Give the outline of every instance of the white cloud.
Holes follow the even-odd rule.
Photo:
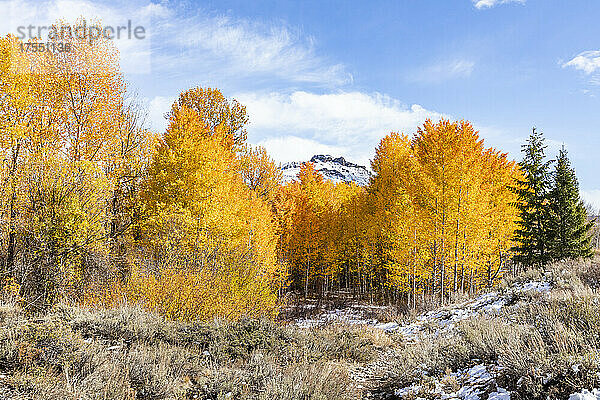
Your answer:
[[[427,110],[418,105],[407,107],[386,95],[355,92],[319,94],[302,91],[297,91],[290,94],[274,93],[243,93],[232,96],[246,106],[250,121],[248,126],[249,142],[264,146],[278,162],[304,161],[317,154],[343,155],[353,161],[368,165],[379,140],[392,131],[402,131],[410,134],[427,118],[438,119],[444,115]],[[152,99],[146,99],[149,124],[155,131],[163,132],[167,125],[164,114],[170,110],[174,97],[157,96]]]
[[[252,144],[264,146],[277,162],[305,161],[315,154],[328,154],[345,157],[350,161],[368,166],[376,147],[381,139],[392,131],[402,132],[410,135],[428,118],[435,120],[453,117],[427,109],[419,105],[406,106],[397,100],[378,93],[346,92],[320,94],[303,91],[297,91],[290,94],[278,93],[242,93],[232,96],[246,106],[249,115],[248,140]],[[481,137],[485,138],[486,146],[493,146],[503,151],[508,151],[511,158],[521,158],[520,149],[527,137],[511,138],[510,133],[497,127],[476,125]],[[148,119],[151,127],[158,132],[164,131],[167,125],[164,115],[169,110],[176,98],[159,96],[152,99],[147,99]],[[548,139],[549,155],[556,153],[564,143]]]
[[[304,37],[283,26],[271,26],[228,17],[217,17],[209,18],[198,16],[178,21],[177,31],[171,32],[172,42],[195,61],[195,57],[210,57],[208,63],[218,65],[219,69],[232,75],[267,74],[272,77],[298,82],[315,83],[334,86],[350,82],[352,78],[343,65],[338,63],[331,63],[316,54],[314,39],[310,37]]]
[[[271,145],[272,156],[278,161],[305,160],[307,154],[324,153],[327,148],[332,155],[343,155],[356,162],[367,164],[381,138],[393,131],[412,133],[427,118],[438,119],[444,115],[425,109],[419,105],[405,106],[398,101],[382,94],[367,94],[359,92],[348,92],[319,94],[302,91],[297,91],[290,94],[274,93],[259,94],[253,93],[244,93],[233,96],[246,106],[251,121],[248,127],[250,142]],[[302,143],[289,137],[306,139]],[[295,150],[298,154],[295,158],[289,154]],[[325,148],[314,147],[316,142]],[[274,140],[283,137],[281,141]],[[294,144],[291,148],[287,144]]]
[[[313,155],[320,154],[339,155],[347,153],[348,149],[344,147],[328,145],[309,139],[293,136],[284,136],[280,137],[270,137],[255,143],[266,148],[269,154],[275,158],[279,162],[283,163],[293,161],[308,161]]]
[[[149,4],[141,8],[141,14],[145,16],[152,17],[167,18],[173,16],[173,11],[167,8],[165,5],[156,3],[149,3]]]
[[[221,86],[227,81],[267,78],[271,81],[279,80],[284,82],[305,83],[334,87],[351,82],[352,78],[343,65],[318,54],[314,39],[282,24],[268,24],[204,12],[200,10],[190,12],[189,8],[180,8],[172,3],[98,3],[85,0],[0,0],[0,9],[7,11],[0,16],[0,34],[16,33],[19,26],[48,26],[60,19],[73,22],[80,17],[88,19],[100,19],[105,26],[126,26],[130,20],[134,28],[141,25],[145,30],[145,40],[126,39],[114,40],[120,52],[122,71],[131,74],[149,74],[153,68],[177,77],[200,76],[212,83]]]
[[[438,63],[420,69],[412,75],[412,79],[417,81],[433,83],[436,83],[452,79],[461,78],[470,76],[475,66],[475,62],[464,59],[457,59]]]
[[[588,75],[593,73],[600,69],[600,51],[597,50],[593,51],[586,51],[579,54],[569,61],[562,64],[562,68],[572,67],[583,72]]]
[[[525,0],[472,0],[474,7],[478,9],[482,9],[489,8],[493,7],[497,5],[511,3],[519,3],[523,4],[527,1]]]
[[[593,206],[596,211],[600,213],[600,189],[596,189],[594,190],[582,190],[581,189],[580,194],[583,200]]]
[[[0,19],[0,34],[10,34],[18,36],[25,35],[24,39],[41,36],[42,41],[47,40],[49,31],[48,27],[60,20],[74,25],[80,18],[84,18],[88,23],[100,21],[104,27],[110,26],[116,30],[120,27],[126,28],[131,20],[131,27],[128,31],[124,29],[119,37],[115,37],[113,41],[121,56],[120,64],[123,72],[128,73],[150,73],[151,67],[151,42],[149,34],[145,34],[143,39],[136,39],[133,34],[135,28],[142,27],[147,31],[151,25],[151,18],[157,11],[156,7],[139,7],[127,5],[119,8],[84,0],[55,0],[43,1],[21,0],[0,1],[0,9],[7,11]],[[34,27],[30,32],[29,26]]]
[[[165,114],[170,111],[171,107],[177,98],[173,97],[169,97],[157,96],[152,99],[146,99],[146,104],[148,115],[148,121],[150,128],[157,132],[164,132],[167,126],[167,119],[165,118]]]
[[[391,131],[400,131],[411,134],[427,117],[436,120],[444,115],[425,109],[419,105],[405,106],[400,102],[382,94],[367,94],[359,92],[348,92],[320,94],[303,91],[297,91],[290,94],[276,93],[243,93],[232,96],[246,106],[250,121],[248,126],[249,142],[266,147],[270,154],[279,162],[296,161],[304,161],[316,154],[343,155],[353,161],[368,165],[380,140]],[[158,96],[147,100],[148,116],[151,128],[163,132],[167,125],[164,115],[170,108],[175,98]]]
[[[451,76],[469,76],[471,73],[475,64],[474,62],[465,60],[460,60],[452,63],[448,66],[448,71]]]

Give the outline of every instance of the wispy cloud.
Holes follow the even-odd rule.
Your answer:
[[[421,68],[409,76],[410,79],[416,81],[430,83],[437,83],[453,79],[469,77],[473,71],[476,63],[467,59],[451,59],[453,60],[440,62]]]
[[[317,54],[313,38],[305,37],[285,26],[267,25],[224,16],[207,18],[202,16],[197,16],[177,20],[178,30],[170,35],[161,31],[161,36],[173,37],[172,43],[189,56],[188,63],[194,63],[198,57],[210,57],[209,63],[218,63],[218,68],[232,75],[267,75],[289,81],[335,85],[351,82],[352,78],[341,63],[332,63]]]
[[[523,4],[527,1],[525,0],[472,0],[474,7],[478,9],[482,9],[491,8],[498,5],[502,4],[513,3],[519,3]]]
[[[154,71],[167,71],[170,76],[184,77],[192,74],[220,84],[231,80],[263,79],[278,80],[282,82],[312,84],[322,86],[336,87],[352,82],[352,77],[343,64],[332,61],[318,52],[315,39],[281,23],[263,23],[211,13],[207,11],[184,9],[172,3],[98,3],[85,0],[49,0],[45,1],[23,0],[0,0],[0,9],[7,11],[0,18],[0,34],[15,33],[18,26],[47,26],[59,19],[74,22],[77,18],[100,19],[104,25],[120,26],[125,25],[130,21],[145,28],[147,40],[119,40],[115,42],[120,51],[122,68],[127,73],[150,73]]]
[[[572,68],[582,73],[591,85],[600,85],[600,50],[594,50],[590,51],[585,51],[580,53],[570,60],[566,62],[558,62],[563,68]],[[587,89],[583,89],[582,93],[591,97],[595,97],[594,93]]]
[[[122,63],[130,67],[124,73],[135,73],[140,65],[140,58],[130,62],[132,53],[149,54],[151,63],[150,79],[171,80],[182,86],[174,90],[182,90],[188,85],[209,85],[222,88],[226,82],[229,88],[227,93],[246,105],[250,117],[249,142],[265,145],[279,161],[302,160],[317,152],[344,155],[358,162],[367,163],[380,139],[391,131],[413,132],[426,118],[438,119],[443,115],[418,105],[406,105],[386,95],[342,90],[353,80],[344,65],[319,53],[316,39],[282,23],[257,22],[198,10],[181,9],[169,2],[119,5],[115,3],[96,3],[84,0],[52,0],[37,2],[30,0],[0,1],[0,7],[8,5],[13,11],[7,20],[8,27],[0,24],[5,33],[12,32],[15,24],[48,24],[61,17],[71,21],[81,16],[88,18],[100,18],[107,25],[125,24],[130,18],[134,24],[145,23],[150,40],[145,48],[128,47],[137,43],[124,43],[121,52]],[[149,122],[157,131],[165,128],[164,113],[168,111],[176,95],[168,89],[147,100]],[[473,68],[473,62],[457,60],[431,72],[440,76],[453,77],[468,76]],[[27,10],[27,16],[18,13],[18,9]]]

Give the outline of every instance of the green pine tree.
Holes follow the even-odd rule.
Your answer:
[[[587,214],[583,201],[580,199],[578,183],[574,170],[571,166],[566,151],[563,146],[559,154],[553,175],[553,186],[549,195],[551,216],[548,227],[550,256],[554,260],[575,259],[581,257],[588,258],[593,255],[591,240],[592,221],[588,221]]]
[[[523,180],[517,181],[514,189],[519,198],[517,206],[520,212],[520,217],[517,223],[518,227],[515,233],[514,261],[524,267],[542,266],[551,260],[548,250],[548,238],[547,231],[549,220],[549,214],[548,195],[551,184],[549,168],[551,161],[545,161],[545,150],[546,146],[544,142],[543,133],[538,133],[534,127],[526,144],[522,146],[524,157],[519,165],[524,176]]]

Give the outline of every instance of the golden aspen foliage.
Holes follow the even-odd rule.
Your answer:
[[[319,240],[325,237],[321,217],[324,212],[324,193],[326,185],[322,177],[314,168],[313,163],[304,163],[298,175],[298,179],[286,187],[287,195],[291,197],[293,206],[292,218],[284,230],[284,234],[288,236],[285,240],[291,250],[286,256],[291,268],[290,273],[293,277],[298,289],[302,289],[306,293],[311,284],[319,274],[322,267],[322,244]]]
[[[368,201],[370,205],[370,218],[369,241],[372,245],[374,256],[372,260],[385,277],[385,283],[404,292],[410,289],[416,289],[415,283],[423,280],[423,268],[417,268],[418,259],[414,254],[419,251],[419,242],[415,235],[417,221],[414,205],[411,201],[410,192],[414,183],[414,178],[412,174],[414,169],[414,159],[411,153],[410,141],[407,136],[395,133],[391,133],[381,141],[371,165],[374,175],[368,190]]]
[[[443,119],[436,123],[428,120],[411,138],[404,134],[392,133],[381,140],[371,164],[373,175],[366,190],[352,185],[326,183],[310,163],[303,165],[296,180],[284,187],[278,197],[278,215],[283,227],[278,253],[290,266],[291,288],[319,294],[332,290],[350,290],[355,294],[386,300],[402,299],[413,308],[425,295],[438,297],[442,303],[458,292],[473,292],[495,283],[506,269],[517,215],[514,205],[515,195],[509,190],[510,182],[519,172],[514,162],[509,161],[506,155],[492,149],[487,149],[470,123],[464,121],[452,122]]]
[[[382,140],[372,167],[376,173],[371,190],[374,195],[378,195],[377,184],[380,179],[382,191],[392,198],[405,213],[395,224],[389,217],[384,219],[383,231],[392,229],[393,264],[406,266],[394,274],[400,276],[400,284],[415,296],[417,286],[439,295],[442,300],[459,290],[476,290],[483,286],[492,285],[500,276],[507,260],[517,211],[513,207],[515,199],[509,188],[510,179],[518,172],[514,163],[507,160],[506,155],[485,147],[470,123],[464,121],[454,122],[442,120],[437,123],[426,121],[409,144],[406,137],[393,134]],[[395,209],[389,201],[382,206],[389,210]],[[399,220],[403,222],[401,232],[398,231]]]
[[[186,107],[195,112],[205,125],[207,129],[204,134],[218,136],[224,145],[241,147],[245,142],[247,137],[245,126],[248,121],[248,116],[246,112],[246,108],[234,99],[230,100],[224,97],[220,90],[216,89],[196,87],[188,90],[182,93],[172,107],[170,114],[171,117],[179,112],[181,108]],[[217,130],[220,125],[221,129]]]
[[[77,293],[92,270],[97,270],[110,251],[107,235],[111,231],[109,221],[114,217],[109,199],[122,187],[132,183],[128,180],[136,163],[142,163],[152,142],[150,133],[139,128],[124,106],[124,85],[118,62],[118,53],[111,40],[73,35],[49,38],[70,45],[71,51],[24,52],[19,41],[10,36],[1,39],[2,62],[0,96],[0,151],[3,155],[0,176],[3,180],[2,220],[7,219],[7,230],[1,232],[3,270],[18,277],[25,297],[34,298],[31,309],[46,307],[63,296]],[[59,30],[71,25],[59,21],[54,27]]]
[[[515,229],[517,196],[508,188],[521,172],[505,153],[486,147],[469,121],[428,120],[411,136],[393,132],[381,140],[371,163],[372,174],[368,187],[326,181],[310,162],[304,164],[295,180],[282,186],[282,172],[263,148],[246,145],[247,108],[215,89],[198,87],[182,92],[170,109],[168,129],[160,137],[144,127],[141,103],[127,98],[117,50],[108,38],[60,34],[49,39],[70,47],[71,51],[27,52],[15,36],[0,37],[0,282],[6,282],[3,292],[33,311],[45,309],[65,296],[90,305],[113,305],[122,300],[137,302],[172,319],[184,320],[272,315],[278,311],[278,296],[284,288],[321,296],[336,291],[382,301],[403,301],[414,308],[428,296],[446,302],[458,293],[473,292],[495,284],[507,268]],[[73,25],[60,20],[52,28],[58,33],[88,22],[80,19]],[[101,30],[99,22],[89,25]]]
[[[273,313],[276,309],[277,292],[283,275],[275,259],[276,229],[269,206],[259,195],[247,187],[240,173],[240,160],[228,145],[222,144],[226,128],[220,124],[212,131],[198,112],[185,106],[173,108],[167,130],[148,169],[148,177],[141,194],[145,217],[142,228],[145,246],[149,251],[151,261],[147,268],[134,270],[124,289],[128,298],[175,319],[214,318],[235,318],[245,315],[255,316]]]
[[[280,258],[289,264],[291,287],[305,292],[312,291],[322,294],[333,289],[349,288],[353,284],[351,274],[358,266],[349,260],[361,251],[360,233],[362,228],[358,227],[360,216],[360,197],[365,190],[354,185],[336,184],[324,180],[312,163],[305,163],[301,168],[297,179],[282,188],[277,204],[279,220],[282,227],[278,253]]]
[[[250,189],[262,198],[272,203],[276,195],[282,182],[282,173],[280,169],[270,157],[263,146],[253,147],[247,144],[242,150],[240,156],[240,170],[243,180]]]

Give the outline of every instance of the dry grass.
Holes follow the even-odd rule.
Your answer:
[[[482,316],[460,322],[456,330],[442,337],[428,338],[418,343],[405,345],[390,363],[387,375],[379,387],[372,388],[376,392],[391,392],[391,388],[404,387],[416,382],[426,388],[432,376],[441,378],[449,371],[455,371],[481,363],[500,364],[503,368],[497,382],[513,392],[512,399],[563,399],[583,388],[589,389],[600,386],[600,297],[595,288],[600,280],[600,270],[597,265],[571,262],[553,265],[546,273],[539,271],[529,271],[505,285],[543,278],[552,282],[553,288],[548,297],[535,294],[520,295],[496,317]]]
[[[348,376],[349,365],[371,361],[376,354],[376,349],[389,344],[380,332],[358,327],[331,326],[314,330],[302,330],[265,320],[215,321],[211,323],[184,323],[170,321],[136,307],[123,307],[102,311],[91,311],[61,305],[42,318],[30,319],[13,306],[2,306],[0,310],[0,375],[0,397],[20,399],[297,399],[349,399],[359,397],[359,391]]]
[[[275,399],[359,399],[365,393],[349,376],[349,371],[359,365],[367,365],[392,347],[396,351],[369,386],[374,393],[392,393],[394,389],[416,383],[421,385],[420,397],[431,398],[437,377],[448,390],[457,390],[459,383],[447,374],[482,362],[504,366],[496,382],[513,392],[512,399],[561,399],[578,390],[600,386],[600,296],[597,292],[600,270],[597,264],[560,263],[545,272],[531,271],[510,280],[510,284],[544,277],[554,285],[550,295],[526,294],[516,295],[510,305],[497,315],[466,320],[444,336],[409,343],[393,334],[367,327],[334,325],[305,330],[267,320],[254,320],[199,322],[174,322],[134,306],[123,306],[106,310],[89,310],[61,304],[40,318],[26,316],[13,302],[0,305],[0,399]],[[387,319],[410,321],[415,315],[390,311]]]

